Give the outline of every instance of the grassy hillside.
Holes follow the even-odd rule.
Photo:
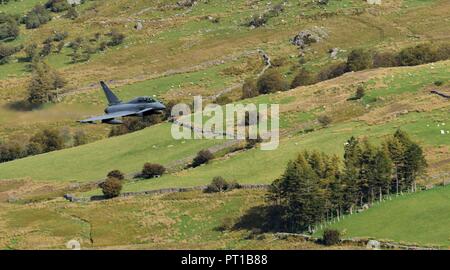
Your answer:
[[[292,239],[278,240],[271,234],[266,234],[261,237],[252,237],[250,231],[233,229],[233,225],[243,213],[252,207],[262,204],[262,193],[258,191],[234,191],[226,194],[208,195],[197,193],[174,194],[155,197],[130,198],[89,204],[72,204],[61,201],[56,201],[42,205],[25,206],[0,204],[0,216],[2,221],[0,225],[0,249],[64,249],[67,241],[74,239],[80,241],[83,249],[320,249],[324,246]],[[352,247],[346,246],[330,248],[344,249]]]
[[[448,69],[448,61],[415,67],[371,70],[351,74],[315,85],[285,92],[261,96],[243,102],[266,103],[279,103],[281,111],[281,138],[280,147],[274,151],[263,151],[255,149],[215,161],[209,165],[165,176],[160,179],[133,183],[125,188],[130,191],[177,186],[193,186],[207,183],[213,177],[218,175],[244,183],[269,183],[280,175],[287,161],[304,149],[316,149],[341,154],[344,142],[351,136],[365,136],[375,141],[384,136],[392,133],[398,128],[402,128],[426,147],[430,165],[443,161],[450,142],[447,134],[442,135],[441,130],[448,130],[448,102],[442,98],[430,95],[428,91],[436,80],[445,80]],[[0,165],[2,179],[20,178],[27,177],[36,180],[71,180],[86,181],[101,178],[110,170],[118,168],[128,173],[139,171],[143,163],[150,161],[166,164],[193,155],[201,149],[222,142],[218,141],[199,140],[175,141],[171,137],[169,124],[164,124],[132,134],[97,142],[83,146],[23,159]],[[357,85],[362,83],[368,86],[367,94],[362,101],[349,101]],[[334,123],[329,127],[321,129],[315,119],[321,114],[331,115]],[[433,169],[437,171],[445,170],[445,163]],[[301,133],[309,127],[317,130],[305,134]],[[250,168],[244,164],[254,164]],[[29,170],[19,170],[25,167]]]
[[[114,28],[126,34],[125,44],[94,54],[88,62],[71,64],[71,49],[65,47],[61,53],[53,52],[46,60],[66,78],[68,85],[63,91],[71,92],[71,96],[63,99],[60,110],[48,108],[37,111],[27,112],[28,117],[22,121],[10,121],[11,118],[22,118],[21,113],[11,109],[10,105],[26,98],[26,86],[30,75],[27,63],[17,60],[24,56],[22,52],[12,58],[10,63],[0,66],[0,114],[10,116],[0,121],[0,138],[27,140],[32,130],[57,125],[83,129],[96,139],[104,137],[107,132],[102,128],[75,126],[74,121],[84,115],[103,110],[104,101],[99,92],[97,84],[100,79],[108,81],[126,97],[142,94],[156,94],[164,99],[185,98],[194,93],[209,96],[254,73],[254,67],[261,65],[259,57],[244,55],[262,48],[275,60],[283,60],[280,68],[290,80],[299,68],[299,50],[288,41],[300,31],[317,27],[324,29],[328,36],[306,51],[304,66],[314,71],[325,65],[336,61],[329,58],[328,49],[337,47],[343,50],[338,55],[338,60],[344,59],[352,48],[364,48],[386,50],[397,49],[420,42],[449,40],[445,23],[450,6],[447,0],[418,1],[414,0],[384,1],[383,6],[373,6],[357,0],[332,1],[325,7],[308,2],[286,1],[284,12],[270,20],[265,26],[253,29],[245,25],[252,16],[264,13],[270,7],[282,1],[262,1],[252,2],[241,0],[234,0],[231,6],[226,2],[216,0],[204,2],[200,1],[192,8],[177,8],[174,0],[154,1],[142,0],[136,1],[122,0],[117,1],[88,1],[77,9],[81,16],[74,21],[62,17],[63,13],[53,15],[53,20],[37,29],[28,30],[21,26],[21,35],[15,43],[25,45],[35,42],[39,44],[55,31],[68,31],[67,44],[79,37],[92,38],[96,33],[105,34]],[[0,7],[0,11],[24,14],[35,4],[42,1],[13,1]],[[248,61],[249,65],[242,68],[239,75],[225,75],[216,73],[231,64],[240,65]],[[154,78],[178,70],[183,74],[160,81]],[[144,29],[137,32],[134,27],[137,20],[142,20]],[[196,68],[203,72],[191,77],[187,71]],[[210,21],[207,16],[219,19],[217,23]],[[216,61],[214,67],[204,64]],[[74,101],[84,106],[73,106]],[[231,62],[233,56],[238,58]]]
[[[370,237],[378,239],[385,239],[404,242],[417,243],[423,245],[438,245],[444,248],[450,247],[450,233],[449,229],[450,219],[450,186],[438,188],[428,191],[396,197],[390,201],[376,204],[375,206],[364,212],[352,215],[329,227],[341,230],[345,235],[345,237]]]
[[[144,162],[151,162],[163,164],[167,164],[188,157],[193,156],[201,149],[220,143],[220,141],[214,140],[197,140],[175,141],[170,135],[170,124],[162,124],[148,129],[125,136],[117,137],[95,142],[87,145],[56,152],[44,154],[14,161],[6,164],[2,164],[1,175],[1,179],[16,178],[30,178],[36,180],[73,181],[75,180],[84,182],[101,179],[110,171],[114,169],[118,169],[128,173],[138,172],[142,169]]]

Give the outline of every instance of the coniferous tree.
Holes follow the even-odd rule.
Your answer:
[[[279,183],[279,193],[281,197],[280,201],[285,210],[282,217],[286,229],[290,231],[303,231],[307,229],[311,229],[311,226],[321,221],[324,211],[324,203],[319,186],[319,178],[308,163],[303,154],[300,154],[296,160],[289,163],[285,172]]]
[[[355,138],[351,137],[347,142],[345,146],[344,153],[344,168],[343,177],[344,193],[345,207],[352,213],[354,208],[358,202],[359,189],[358,182],[359,180],[360,166],[359,162],[361,154],[361,149],[359,141]]]
[[[372,173],[370,184],[371,189],[370,192],[372,201],[377,198],[381,201],[383,196],[389,192],[391,182],[392,168],[393,166],[387,150],[385,147],[382,147],[376,151],[373,161],[370,169]]]
[[[412,143],[405,149],[405,170],[404,174],[405,180],[405,184],[408,188],[410,187],[412,192],[416,190],[416,178],[423,173],[426,167],[428,166],[422,150],[420,146],[416,143]]]

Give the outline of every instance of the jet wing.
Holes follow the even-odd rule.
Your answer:
[[[121,112],[117,112],[103,115],[94,117],[87,119],[78,121],[81,123],[91,123],[97,121],[115,119],[113,118],[121,117],[125,116],[136,115],[137,112],[133,111],[119,111]]]
[[[142,114],[153,110],[153,108],[149,108],[142,110],[138,112],[135,113],[139,115],[140,114]]]

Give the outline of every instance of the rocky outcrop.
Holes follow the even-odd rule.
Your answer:
[[[314,43],[320,42],[322,40],[328,37],[328,33],[326,32],[324,28],[318,27],[314,27],[314,28],[301,31],[301,32],[294,37],[291,41],[292,44],[297,46],[301,49],[303,50],[304,49],[308,46]]]

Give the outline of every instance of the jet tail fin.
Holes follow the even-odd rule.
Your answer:
[[[109,104],[109,105],[113,105],[121,103],[121,102],[118,98],[111,90],[106,84],[105,82],[101,81],[100,83],[107,99]]]

